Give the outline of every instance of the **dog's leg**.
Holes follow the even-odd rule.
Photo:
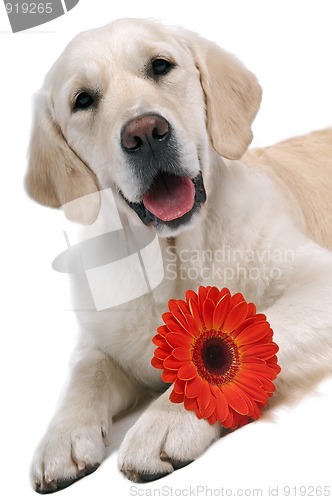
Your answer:
[[[314,245],[308,245],[308,251],[303,250],[303,254],[295,260],[296,270],[289,285],[281,297],[270,307],[264,311],[274,331],[274,340],[279,346],[279,362],[282,370],[277,379],[277,387],[281,397],[300,393],[305,389],[309,389],[325,375],[331,374],[332,368],[332,254],[325,251]]]
[[[119,452],[118,464],[121,471],[131,480],[137,482],[145,482],[155,480],[172,472],[176,469],[183,467],[197,458],[204,452],[206,448],[220,436],[221,428],[220,424],[211,425],[205,420],[199,420],[193,412],[185,410],[183,404],[174,404],[169,399],[169,394],[172,388],[170,388],[156,400],[155,400],[127,433]]]
[[[129,407],[139,395],[139,389],[136,383],[130,380],[112,361],[109,357],[97,349],[88,347],[78,352],[78,360],[74,366],[66,392],[60,406],[34,456],[32,467],[32,478],[35,489],[40,493],[47,493],[62,489],[95,470],[103,460],[109,439],[112,417],[120,411]]]

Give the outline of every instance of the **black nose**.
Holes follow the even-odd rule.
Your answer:
[[[146,114],[147,115],[142,115],[128,122],[124,127],[121,134],[121,143],[124,150],[131,153],[141,153],[141,154],[158,152],[160,150],[165,146],[171,134],[170,126],[167,120],[160,115]]]

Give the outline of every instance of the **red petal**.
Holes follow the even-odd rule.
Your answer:
[[[243,353],[243,361],[245,362],[246,357],[254,356],[259,358],[265,360],[270,358],[278,352],[279,348],[275,343],[270,343],[268,344],[260,344],[252,346],[244,346],[241,350],[242,355]]]
[[[242,379],[239,374],[237,380],[238,380],[245,385],[250,385],[254,384],[262,388],[267,392],[273,393],[275,391],[275,387],[272,381],[276,376],[274,372],[271,369],[272,377],[270,372],[267,376],[264,372],[259,373],[258,371],[246,371]],[[248,366],[252,366],[249,363]],[[257,378],[258,380],[260,382],[257,382]]]
[[[246,403],[248,407],[248,415],[251,417],[255,416],[257,411],[257,406],[254,400],[247,390],[240,384],[235,381],[234,382],[234,386],[239,394],[244,400]],[[266,397],[267,395],[265,393],[265,400],[263,401],[266,401]]]
[[[214,302],[210,299],[208,298],[204,301],[203,306],[203,321],[205,325],[206,329],[210,330],[212,327],[213,321],[213,315],[215,307],[215,306]]]
[[[235,340],[242,331],[249,326],[255,323],[256,323],[256,321],[254,317],[248,317],[250,318],[246,318],[240,326],[232,332],[232,336],[234,340]]]
[[[248,407],[248,416],[251,417],[256,414],[256,402],[249,396],[247,392],[243,391],[238,385],[236,388],[236,389],[239,393],[246,403]]]
[[[243,425],[247,424],[249,419],[248,416],[244,415],[237,414],[237,421],[236,426],[239,427],[243,426]]]
[[[173,316],[172,315],[169,311],[166,312],[162,314],[162,321],[163,319],[164,323],[168,323],[167,322],[170,318],[171,320]]]
[[[223,330],[227,333],[231,332],[240,326],[241,323],[245,320],[247,315],[248,307],[247,303],[243,301],[239,303],[232,308],[229,312],[226,318],[223,326]]]
[[[199,317],[198,322],[194,317],[190,315],[186,315],[186,320],[188,324],[188,332],[194,337],[196,337],[201,330],[202,328],[201,321]]]
[[[185,392],[185,395],[189,398],[195,398],[199,395],[201,391],[203,386],[202,379],[198,376],[186,382]]]
[[[263,387],[271,396],[274,393],[276,388],[272,381],[266,378],[262,381],[263,383]]]
[[[162,369],[164,368],[163,361],[154,357],[151,360],[151,364],[154,368],[158,369]]]
[[[171,332],[167,334],[165,338],[167,343],[168,344],[173,348],[181,347],[190,349],[189,348],[192,338],[189,334],[183,334]]]
[[[178,370],[182,367],[183,363],[180,361],[176,359],[171,355],[172,356],[167,356],[169,357],[164,360],[164,367],[170,370]]]
[[[177,332],[183,334],[187,334],[194,335],[198,329],[196,324],[200,325],[200,319],[199,317],[196,323],[195,319],[189,314],[184,315],[175,307],[171,315],[169,312],[170,316],[165,316],[166,313],[162,315],[167,327],[169,332]]]
[[[243,330],[241,332],[236,338],[236,341],[239,346],[253,343],[257,342],[265,336],[269,332],[270,328],[269,323],[262,321],[257,323],[256,322],[250,325]]]
[[[172,299],[168,300],[168,306],[169,310],[173,315],[173,311],[175,310],[178,310],[178,306],[177,305],[178,301],[175,299]]]
[[[187,290],[185,295],[187,304],[189,305],[189,301],[191,300],[195,300],[198,304],[198,297],[196,293],[192,290]]]
[[[195,398],[187,398],[185,394],[184,399],[184,406],[186,410],[190,411],[194,410],[195,412],[200,410],[199,409]]]
[[[216,398],[210,393],[210,401],[207,407],[203,409],[202,408],[200,409],[202,417],[202,418],[206,419],[210,417],[215,411],[216,407]]]
[[[188,327],[185,328],[181,326],[179,322],[174,319],[173,314],[171,318],[172,319],[167,319],[167,324],[168,332],[175,332],[181,334],[186,334],[190,333]]]
[[[281,369],[281,367],[276,363],[271,363],[270,360],[267,360],[267,363],[268,367],[272,369],[275,373],[275,375],[278,375],[280,373]]]
[[[215,413],[213,414],[207,419],[210,425],[214,425],[217,421],[217,419]]]
[[[260,417],[260,416],[262,412],[262,408],[258,403],[257,405],[256,401],[252,401],[253,406],[254,410],[253,413],[249,416],[254,420],[255,420]]]
[[[242,384],[247,387],[248,386],[252,387],[253,388],[258,387],[262,388],[263,384],[260,378],[265,378],[261,376],[262,375],[246,370],[248,371],[241,371],[237,373],[236,378],[236,383],[238,383]]]
[[[260,360],[259,358],[250,357],[250,358],[243,360],[241,364],[241,371],[242,369],[244,373],[245,372],[257,373],[258,376],[262,375],[269,378],[269,375],[273,375],[272,371],[267,365],[264,360]]]
[[[216,331],[222,327],[226,317],[229,311],[230,303],[230,296],[228,295],[224,295],[219,301],[216,306],[213,315],[213,327]]]
[[[234,383],[250,396],[252,398],[256,401],[263,403],[267,401],[268,397],[267,393],[262,389],[260,385],[250,384],[244,384],[236,380]]]
[[[177,303],[177,305],[179,309],[182,313],[183,315],[191,313],[187,303],[183,300],[178,300]]]
[[[273,379],[275,378],[275,374],[273,370],[267,366],[267,364],[263,361],[260,362],[260,360],[256,358],[249,358],[249,359],[242,363],[241,366],[241,370],[243,370],[243,372],[247,372],[256,373],[258,377],[262,376],[272,380]],[[253,362],[250,361],[252,360]]]
[[[208,287],[200,286],[198,289],[198,299],[197,303],[200,309],[201,310],[202,310],[203,304],[206,299],[210,287]]]
[[[158,334],[162,337],[166,337],[165,336],[169,331],[169,330],[166,325],[162,325],[157,328],[157,330]],[[158,336],[157,334],[156,337]]]
[[[169,398],[171,402],[175,403],[179,403],[183,402],[183,394],[181,395],[175,392],[174,389],[173,390],[170,394]]]
[[[225,287],[226,288],[221,289],[219,293],[218,301],[219,301],[226,295],[230,296],[231,295],[229,289]]]
[[[254,316],[257,322],[263,321],[267,321],[267,319],[266,315],[262,313],[259,313]]]
[[[250,302],[249,304],[248,302],[248,309],[247,318],[254,316],[256,313],[256,305],[254,303]]]
[[[183,329],[189,333],[191,333],[190,328],[188,328],[188,323],[187,325],[186,317],[188,317],[188,315],[184,316],[183,315],[179,310],[175,309],[172,311],[173,316],[177,322]]]
[[[211,385],[211,392],[213,393],[216,398],[216,405],[215,414],[218,420],[218,421],[222,423],[227,417],[229,412],[229,407],[227,403],[226,399],[223,393],[220,389],[219,387]]]
[[[154,356],[159,359],[162,360],[166,359],[167,357],[171,355],[171,349],[169,348],[166,350],[159,347],[157,347],[154,352]]]
[[[247,415],[249,411],[248,405],[247,405],[245,401],[241,396],[239,392],[240,391],[236,391],[236,387],[235,385],[230,383],[231,384],[226,384],[221,387],[222,391],[225,396],[228,403],[234,410],[243,415]]]
[[[201,411],[207,408],[207,407],[210,403],[211,398],[212,396],[208,381],[202,380],[202,387],[200,392],[196,399],[199,407]]]
[[[173,390],[178,394],[182,394],[183,396],[185,387],[186,382],[182,380],[177,378],[174,384]]]
[[[165,339],[165,337],[158,334],[152,338],[152,342],[157,346],[162,348],[165,349],[169,348],[169,347]]]
[[[196,302],[197,301],[191,300],[189,302],[189,306],[191,313],[191,315],[186,315],[186,319],[190,318],[195,319],[196,322],[198,326],[198,329],[201,330],[203,326],[202,316],[201,315],[201,311]],[[190,324],[189,321],[188,324]]]
[[[177,378],[177,373],[176,371],[164,369],[164,370],[161,376],[162,380],[167,383],[174,383]]]
[[[182,379],[183,380],[190,380],[196,377],[197,375],[197,371],[194,365],[190,364],[189,364],[182,365],[177,374],[178,378]]]
[[[231,297],[231,305],[230,303],[231,308],[233,308],[238,304],[242,302],[246,302],[242,293],[239,292],[235,294]]]
[[[260,340],[260,343],[263,344],[267,344],[272,343],[273,335],[273,330],[270,328],[267,333],[267,335]]]
[[[236,423],[234,411],[231,408],[230,410],[227,417],[226,418],[222,423],[223,427],[231,429],[233,429],[237,427],[237,423]]]
[[[212,286],[209,290],[207,294],[207,298],[208,298],[216,305],[220,298],[219,295],[220,293],[218,288],[214,286]]]
[[[189,350],[182,347],[176,347],[172,352],[173,357],[181,361],[189,361],[191,360],[191,356],[190,355]]]

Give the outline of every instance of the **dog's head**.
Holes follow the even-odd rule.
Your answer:
[[[101,189],[112,187],[118,194],[120,204],[129,217],[139,217],[146,224],[154,225],[163,235],[172,235],[193,223],[200,215],[200,209],[206,198],[204,179],[208,176],[211,146],[223,157],[236,160],[242,156],[252,139],[251,125],[260,104],[261,90],[254,75],[231,56],[212,43],[191,32],[167,28],[153,21],[128,19],[117,21],[98,29],[82,33],[71,42],[46,76],[43,87],[36,97],[35,117],[32,131],[26,184],[29,194],[40,203],[55,207],[65,206],[69,202]],[[87,223],[93,222],[99,212],[98,196],[88,205],[75,203],[75,211],[68,208],[67,217]]]

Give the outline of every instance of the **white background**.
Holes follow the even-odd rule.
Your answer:
[[[29,485],[29,464],[35,447],[52,415],[67,372],[69,357],[76,338],[75,320],[68,308],[66,277],[51,270],[51,261],[65,247],[56,212],[37,205],[27,198],[22,187],[31,119],[31,97],[41,84],[45,73],[66,44],[77,32],[100,25],[120,17],[154,17],[170,24],[178,24],[199,32],[237,55],[259,78],[264,90],[264,97],[260,113],[254,125],[254,145],[262,146],[295,135],[332,125],[332,7],[329,0],[298,1],[294,0],[212,0],[184,1],[129,0],[121,2],[109,1],[80,0],[79,4],[67,14],[47,24],[22,33],[12,34],[2,1],[0,7],[0,137],[1,173],[0,192],[2,237],[1,242],[1,368],[0,459],[1,480],[0,493],[1,498],[29,500],[38,498]],[[241,496],[248,496],[251,488],[264,488],[264,498],[269,497],[269,487],[279,487],[278,498],[284,498],[283,486],[322,486],[332,484],[330,463],[332,407],[331,380],[326,380],[316,391],[290,406],[274,410],[259,421],[233,433],[215,444],[204,456],[189,467],[157,482],[139,486],[139,491],[116,470],[117,448],[125,432],[137,417],[137,413],[128,417],[115,426],[115,436],[110,456],[97,472],[56,495],[58,499],[127,499],[133,496],[148,497],[152,488],[171,487],[181,489],[200,486],[215,489],[216,497],[229,496],[239,488],[247,489]],[[164,495],[170,497],[170,490],[163,490]],[[173,490],[173,498],[180,493]]]

